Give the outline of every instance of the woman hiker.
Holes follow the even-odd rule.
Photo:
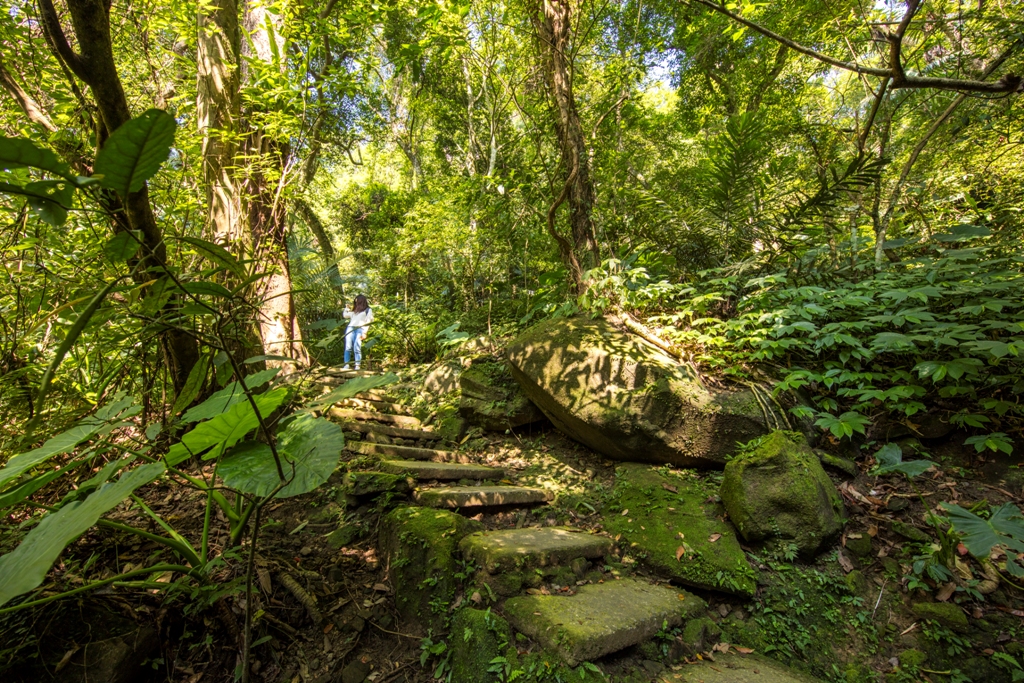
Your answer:
[[[355,369],[360,370],[362,355],[361,347],[367,333],[367,328],[374,319],[373,310],[369,307],[366,297],[361,294],[355,297],[352,310],[343,310],[343,318],[350,319],[345,334],[344,369],[349,369],[349,365],[353,351],[355,359]]]

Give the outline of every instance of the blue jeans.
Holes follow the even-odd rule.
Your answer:
[[[362,359],[362,353],[361,349],[362,341],[363,328],[352,328],[350,327],[346,329],[345,338],[344,363],[349,364],[354,351],[355,363],[359,365]]]

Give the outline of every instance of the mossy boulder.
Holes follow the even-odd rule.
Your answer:
[[[913,605],[912,610],[915,616],[922,619],[936,622],[942,626],[961,633],[968,631],[968,620],[962,609],[953,603],[933,603],[921,602]]]
[[[482,524],[445,510],[414,507],[400,507],[383,517],[380,544],[385,556],[388,575],[395,592],[398,612],[411,625],[425,630],[432,629],[436,633],[442,631],[460,581],[456,576],[459,571],[457,547],[459,543],[466,535],[484,529]]]
[[[639,464],[623,464],[616,469],[616,483],[605,509],[604,529],[621,538],[642,561],[656,570],[683,584],[699,588],[723,591],[746,597],[752,596],[756,589],[756,576],[739,544],[735,531],[730,524],[721,520],[724,510],[720,504],[712,502],[716,491],[712,485],[692,470],[682,472]]]
[[[760,541],[775,537],[793,542],[803,556],[811,556],[836,539],[844,524],[844,509],[836,488],[823,469],[818,459],[798,433],[775,431],[761,439],[756,445],[733,458],[726,466],[720,492],[721,498],[732,522],[747,541]]]
[[[506,679],[500,673],[487,671],[492,667],[491,661],[498,657],[504,657],[513,667],[517,659],[517,653],[512,641],[512,631],[505,619],[492,612],[470,608],[464,608],[455,613],[452,619],[449,640],[451,683],[498,683]]]
[[[470,424],[479,426],[486,430],[502,432],[544,420],[544,415],[526,396],[512,377],[510,368],[506,362],[485,362],[473,364],[460,375],[461,394],[459,412]]]
[[[612,459],[719,469],[738,444],[766,433],[761,404],[750,390],[711,390],[704,387],[690,366],[680,364],[659,349],[640,338],[620,330],[604,319],[549,319],[527,330],[507,348],[512,374],[527,395],[560,431]]]

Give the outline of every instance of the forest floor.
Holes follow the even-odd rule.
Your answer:
[[[743,548],[758,572],[758,594],[750,600],[711,591],[692,590],[708,602],[708,614],[722,629],[722,640],[749,647],[827,681],[1015,681],[1013,662],[1024,661],[1024,592],[1003,583],[995,592],[973,597],[913,570],[935,554],[935,530],[925,522],[926,513],[946,500],[966,508],[1024,502],[1024,470],[1005,458],[985,458],[958,445],[964,438],[955,434],[925,448],[939,468],[917,478],[869,476],[863,459],[855,476],[835,476],[850,518],[838,547],[805,564],[784,548]],[[404,633],[377,542],[381,513],[401,501],[386,497],[373,504],[346,510],[342,471],[359,457],[345,452],[343,466],[319,491],[271,504],[264,514],[256,567],[253,680],[296,683],[430,681],[433,669],[422,649],[442,640],[445,634]],[[228,549],[226,532],[212,537],[211,554],[225,557],[209,588],[161,592],[145,586],[106,588],[0,619],[0,675],[5,681],[84,680],[89,672],[74,670],[81,650],[124,642],[123,633],[146,643],[146,668],[152,681],[232,681],[239,665],[238,633],[244,616],[243,553]],[[526,511],[489,512],[478,517],[490,529],[521,527],[525,514],[535,526],[567,524],[605,534],[604,509],[615,483],[616,465],[550,428],[503,435],[472,430],[462,440],[461,451],[478,463],[503,467],[512,483],[544,487],[558,494],[555,502]],[[104,529],[93,529],[72,546],[51,577],[48,591],[80,585],[82,573],[98,579],[160,558],[160,547]],[[203,524],[203,494],[168,483],[145,491],[147,504],[188,538],[198,538]],[[609,680],[660,680],[659,665],[634,648],[599,663]],[[614,574],[658,574],[627,546],[623,547]],[[967,618],[919,618],[914,604],[942,602]],[[287,573],[313,598],[323,618],[318,622],[281,580]],[[705,472],[698,475],[716,486],[722,473]],[[471,599],[488,602],[478,595],[457,597],[455,605]],[[332,536],[342,522],[353,533]],[[558,586],[541,586],[542,592],[567,590]]]

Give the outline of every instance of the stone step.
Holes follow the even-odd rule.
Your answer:
[[[385,403],[396,404],[400,404],[400,400],[394,397],[372,390],[367,390],[356,395],[355,398]]]
[[[543,489],[527,487],[509,486],[493,486],[465,487],[453,486],[449,487],[418,489],[413,494],[415,501],[425,506],[439,508],[458,508],[508,506],[525,506],[547,502],[553,499],[553,494]]]
[[[389,402],[370,399],[363,399],[354,398],[340,400],[336,405],[351,408],[366,410],[375,410],[385,414],[406,415],[411,415],[412,411],[408,406],[398,403]]]
[[[544,648],[557,652],[571,667],[646,641],[656,635],[666,621],[671,628],[703,612],[707,605],[699,598],[679,589],[649,584],[634,578],[584,586],[574,596],[536,595],[511,598],[504,603],[504,614],[514,628],[538,641]]]
[[[506,475],[503,469],[481,465],[437,462],[432,462],[397,460],[385,460],[380,463],[380,470],[394,474],[411,475],[420,480],[434,480],[453,481],[463,479],[475,480],[500,479]]]
[[[726,654],[716,653],[713,664],[707,659],[681,668],[680,672],[667,672],[659,680],[668,683],[820,683],[820,680],[796,671],[767,657],[755,654],[741,654],[734,651]]]
[[[473,560],[492,574],[513,569],[524,569],[568,564],[578,558],[594,559],[608,554],[612,547],[611,539],[568,528],[549,527],[545,528],[527,528],[477,533],[464,538],[459,547],[465,558]]]
[[[365,434],[373,433],[386,435],[390,437],[414,440],[438,440],[442,438],[440,434],[434,432],[393,427],[375,423],[367,422],[350,421],[340,417],[337,421],[344,431],[358,432]],[[333,408],[328,412],[332,418],[336,418],[335,412],[338,408]]]
[[[390,456],[410,460],[441,462],[455,462],[468,463],[472,461],[466,456],[456,452],[417,447],[346,440],[346,450],[364,455],[375,455]]]
[[[349,378],[364,377],[377,375],[382,373],[377,371],[366,369],[357,370],[353,369],[345,370],[337,367],[327,369],[326,374],[330,376],[348,379]]]
[[[395,415],[377,412],[372,412],[343,408],[334,408],[331,412],[332,416],[339,419],[346,420],[374,421],[391,424],[401,427],[415,429],[422,426],[421,421],[414,417],[399,415]]]

